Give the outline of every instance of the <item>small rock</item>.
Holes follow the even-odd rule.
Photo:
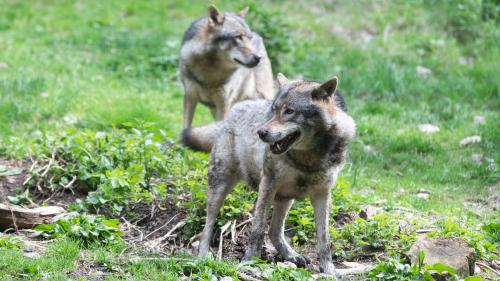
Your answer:
[[[441,47],[445,45],[445,40],[441,38],[434,41],[434,43],[435,45]]]
[[[474,274],[476,255],[474,249],[469,246],[465,239],[453,237],[444,237],[432,238],[425,236],[420,236],[411,248],[406,254],[412,265],[413,264],[418,264],[419,260],[419,252],[422,251],[425,253],[424,264],[433,265],[439,263],[449,266],[455,269],[459,275],[463,277],[470,276]]]
[[[477,164],[480,164],[481,163],[483,159],[483,155],[481,154],[472,154],[471,157],[471,161]]]
[[[421,199],[428,200],[429,198],[429,194],[425,193],[418,193],[416,196],[416,197]]]
[[[485,117],[483,116],[477,115],[479,116],[474,116],[473,122],[475,122],[473,123],[477,125],[481,125],[485,124]]]
[[[474,63],[474,59],[470,57],[462,57],[464,56],[458,58],[460,59],[458,60],[460,64],[465,65],[470,65]]]
[[[428,190],[422,188],[420,189],[419,189],[417,193],[431,194],[432,193]]]
[[[428,68],[421,66],[417,66],[416,68],[416,72],[418,76],[425,78],[429,78],[432,74],[432,70]]]
[[[387,199],[383,199],[373,202],[373,205],[378,206],[383,206],[387,205]]]
[[[227,276],[226,277],[222,277],[218,280],[221,281],[231,281],[235,280],[231,277]]]
[[[367,206],[366,206],[364,210],[360,211],[361,212],[357,215],[361,218],[366,220],[371,218],[382,211],[382,209],[374,206],[369,205]]]
[[[374,150],[372,146],[368,145],[364,145],[363,148],[364,152],[369,153],[375,152],[374,151]]]
[[[24,255],[23,256],[27,258],[34,259],[39,258],[40,256],[40,254],[36,252],[26,252],[22,254]]]
[[[78,122],[78,118],[76,116],[72,115],[66,115],[63,119],[64,122],[70,125],[73,125],[77,123]]]
[[[431,124],[422,124],[418,125],[419,130],[424,133],[431,134],[438,132],[440,130],[439,127],[435,126]]]
[[[462,147],[466,146],[470,144],[479,143],[481,142],[481,137],[476,135],[474,136],[467,137],[461,140],[459,144],[460,144],[461,148]]]
[[[297,265],[291,262],[287,261],[283,262],[278,262],[277,265],[282,267],[293,268],[297,268]]]
[[[4,62],[0,62],[0,69],[7,69],[8,67],[9,66],[5,63]]]
[[[197,240],[193,242],[192,241],[191,246],[196,249],[199,247],[200,241]]]

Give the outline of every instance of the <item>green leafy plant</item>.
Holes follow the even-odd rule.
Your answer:
[[[107,219],[102,216],[93,216],[82,214],[81,215],[71,216],[58,220],[51,224],[44,224],[36,226],[35,229],[41,236],[48,238],[55,238],[64,236],[73,239],[77,240],[82,242],[85,247],[93,243],[102,244],[107,244],[116,242],[121,240],[120,236],[122,233],[119,226],[119,221],[115,219]]]
[[[166,184],[177,171],[175,166],[181,166],[183,161],[179,154],[179,148],[172,145],[172,142],[163,131],[156,129],[155,124],[139,121],[132,123],[124,123],[122,129],[116,128],[108,132],[94,132],[87,130],[80,132],[73,129],[67,129],[61,136],[43,135],[33,141],[30,154],[36,158],[26,184],[31,194],[21,193],[15,198],[10,199],[19,204],[27,202],[30,196],[47,196],[51,193],[77,189],[89,192],[87,199],[79,204],[73,205],[73,209],[88,211],[98,211],[103,208],[109,209],[116,213],[120,213],[131,202],[142,200],[149,202],[165,197]]]
[[[387,261],[380,261],[368,274],[368,280],[375,281],[389,280],[400,281],[435,281],[436,279],[430,274],[430,270],[437,272],[439,274],[447,273],[449,277],[445,280],[456,281],[483,281],[483,278],[475,276],[467,277],[464,279],[458,276],[453,268],[440,263],[432,265],[424,265],[424,256],[423,252],[419,252],[419,265],[411,265],[404,262],[404,260],[397,258],[392,258]]]
[[[16,205],[23,205],[32,202],[31,197],[30,199],[30,194],[28,189],[25,189],[23,192],[21,189],[17,189],[19,190],[16,190],[16,195],[12,196],[7,196],[8,201],[13,204]]]
[[[500,243],[500,222],[493,222],[483,225],[481,229],[486,232],[488,236],[494,244],[495,243]]]
[[[415,238],[415,234],[399,230],[397,218],[384,213],[365,220],[357,217],[354,222],[341,228],[332,228],[330,233],[333,238],[334,244],[336,250],[335,254],[340,257],[350,258],[367,252],[384,250],[388,248],[403,250],[409,247]]]
[[[16,237],[11,235],[7,235],[5,236],[0,236],[0,248],[13,249],[18,249],[25,245]]]
[[[290,266],[280,263],[275,264],[271,264],[259,259],[255,259],[243,263],[239,265],[239,270],[245,271],[244,270],[248,269],[257,273],[260,277],[266,280],[274,281],[283,280],[297,281],[301,280],[307,281],[314,280],[309,272],[304,269]]]

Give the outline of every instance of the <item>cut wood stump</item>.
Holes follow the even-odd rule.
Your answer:
[[[0,203],[0,229],[5,229],[13,227],[17,229],[26,228],[32,228],[37,225],[41,224],[50,223],[53,217],[62,214],[66,212],[63,208],[56,206],[36,207],[38,208],[29,209],[13,205]]]
[[[451,237],[444,237],[432,238],[425,236],[420,236],[418,240],[414,244],[406,255],[412,264],[418,264],[419,251],[423,251],[425,253],[424,264],[432,265],[440,263],[451,267],[456,270],[459,275],[463,277],[471,276],[474,274],[476,253],[475,255],[475,250],[468,245],[467,241],[461,238]]]

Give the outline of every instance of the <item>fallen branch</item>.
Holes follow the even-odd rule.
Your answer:
[[[171,237],[174,237],[173,233],[178,229],[182,227],[187,223],[187,219],[185,219],[180,221],[173,227],[173,228],[164,235],[163,236],[150,241],[147,241],[144,245],[148,247],[154,249],[160,248],[164,246],[162,243],[165,240]]]
[[[41,224],[50,223],[52,218],[66,212],[63,208],[55,206],[40,207],[31,209],[24,208],[16,206],[0,203],[0,228],[4,229],[12,226],[16,228],[16,230],[20,228],[31,228],[34,226]]]
[[[477,265],[481,267],[485,268],[491,271],[497,275],[498,276],[500,276],[500,273],[499,272],[488,265],[484,263],[480,262],[476,262],[476,266]]]
[[[143,238],[145,239],[149,238],[148,237],[162,229],[169,224],[179,215],[177,214],[175,215],[174,215],[171,219],[161,226],[148,234]]]

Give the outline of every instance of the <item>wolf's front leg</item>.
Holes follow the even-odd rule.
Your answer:
[[[330,188],[324,188],[326,189],[317,192],[311,196],[311,200],[313,205],[314,211],[318,245],[318,254],[320,271],[324,273],[330,274],[334,274],[335,269],[332,262],[332,258],[330,249],[329,236],[329,230],[328,232],[329,225],[328,220],[329,222],[330,198]]]
[[[293,199],[276,198],[274,201],[272,218],[269,231],[269,236],[274,246],[283,258],[287,261],[292,262],[299,266],[304,267],[309,263],[308,258],[297,253],[288,243],[285,238],[284,233],[284,226],[285,220],[289,210],[293,203]]]
[[[244,256],[242,260],[245,261],[249,260],[253,257],[261,257],[261,253],[263,242],[263,240],[267,224],[267,219],[272,201],[275,195],[272,181],[270,177],[264,176],[261,181],[259,188],[258,196],[257,201],[255,208],[255,213],[253,221],[247,249]]]

